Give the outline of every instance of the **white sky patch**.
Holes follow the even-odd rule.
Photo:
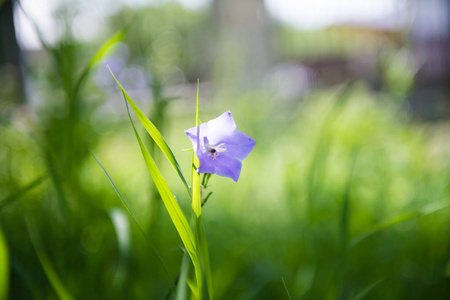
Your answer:
[[[366,0],[265,0],[266,6],[271,15],[285,23],[301,29],[318,29],[339,23],[353,23],[380,26],[389,26],[387,27],[397,26],[403,22],[404,16],[399,16],[398,13],[404,1],[400,0],[376,0],[372,1]]]
[[[212,0],[176,0],[179,2],[185,7],[193,10],[200,9],[208,5]]]
[[[22,6],[29,17],[25,16],[21,9],[16,9],[15,18],[19,43],[26,49],[40,49],[41,45],[30,19],[39,27],[46,41],[53,43],[59,39],[62,33],[62,26],[54,19],[54,11],[63,5],[72,5],[77,9],[77,14],[74,14],[73,27],[75,36],[83,41],[93,40],[100,34],[107,17],[120,11],[124,5],[132,7],[155,6],[171,1],[177,1],[187,8],[193,10],[202,8],[210,4],[214,0],[77,0],[21,0]],[[279,20],[300,29],[317,29],[339,23],[353,23],[392,28],[403,24],[405,15],[399,15],[399,11],[404,11],[406,0],[376,0],[372,1],[366,0],[265,0],[265,4],[270,15]]]
[[[25,0],[19,1],[23,9],[17,6],[15,13],[15,23],[18,41],[22,48],[29,49],[38,49],[42,48],[40,41],[35,28],[33,22],[37,25],[45,37],[49,42],[53,42],[57,40],[60,33],[56,30],[52,14],[54,8],[60,0],[41,0],[41,1]]]
[[[193,10],[202,8],[209,4],[212,0],[77,0],[20,0],[23,10],[18,6],[15,11],[15,22],[18,41],[22,48],[32,50],[42,49],[42,45],[38,36],[34,24],[39,28],[45,40],[51,44],[59,40],[63,33],[61,24],[56,21],[54,15],[55,11],[64,5],[75,7],[77,13],[73,15],[73,32],[75,37],[83,41],[87,41],[92,40],[99,36],[104,28],[106,18],[117,13],[126,5],[137,8],[147,6],[154,6],[162,4],[169,1],[177,1],[187,8]]]

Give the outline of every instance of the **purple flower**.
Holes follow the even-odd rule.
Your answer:
[[[236,124],[229,110],[217,118],[211,120],[196,127],[191,128],[185,131],[185,132],[193,144],[193,148],[199,160],[199,166],[196,171],[199,173],[208,173],[231,178],[236,182],[239,177],[242,165],[241,161],[247,157],[254,147],[256,142],[246,134],[236,129]]]

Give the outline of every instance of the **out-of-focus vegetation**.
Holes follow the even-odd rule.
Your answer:
[[[369,78],[355,79],[343,84],[325,85],[313,77],[300,80],[304,88],[288,90],[288,82],[274,73],[266,76],[259,88],[245,89],[217,84],[213,43],[208,37],[214,36],[210,11],[191,12],[172,2],[162,6],[133,11],[123,11],[110,18],[111,34],[123,29],[125,33],[98,61],[91,59],[108,37],[88,45],[71,38],[69,33],[59,42],[27,58],[28,102],[22,105],[2,105],[0,131],[0,299],[64,299],[175,299],[171,289],[180,272],[183,257],[182,244],[148,174],[126,114],[126,107],[106,65],[114,72],[134,99],[164,135],[186,174],[190,174],[192,153],[181,151],[192,146],[183,131],[195,124],[195,80],[200,76],[200,117],[204,122],[227,110],[232,110],[238,127],[257,141],[256,148],[246,160],[238,183],[216,176],[211,177],[209,188],[214,193],[203,208],[203,219],[210,253],[215,299],[446,299],[450,292],[450,155],[448,125],[412,122],[406,111],[404,101],[413,87],[415,66],[404,62],[411,59],[408,50],[386,50],[378,57],[381,70],[380,88],[375,91]],[[191,208],[185,188],[171,167],[147,138],[147,144],[187,216]],[[290,59],[308,58],[307,51],[295,50],[305,38],[282,38],[293,33],[288,29],[281,29],[277,46]],[[89,150],[100,159],[149,238],[143,237]],[[332,54],[338,56],[346,50],[338,49]],[[155,253],[153,245],[161,256],[164,266]],[[292,40],[292,46],[283,43]]]

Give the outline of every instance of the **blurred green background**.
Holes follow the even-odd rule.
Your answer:
[[[447,299],[450,294],[450,56],[450,6],[447,1],[377,1],[373,4],[350,1],[264,1],[260,0],[164,1],[73,1],[69,0],[23,1],[1,0],[0,9],[0,299],[174,299],[169,279],[150,245],[133,222],[90,150],[101,160],[160,255],[173,280],[178,276],[182,260],[181,241],[149,177],[127,116],[123,98],[108,70],[108,66],[167,140],[185,173],[190,173],[192,154],[181,150],[192,147],[183,130],[194,126],[196,83],[200,78],[200,119],[205,122],[230,109],[239,129],[258,141],[253,153],[244,161],[239,183],[213,175],[208,189],[214,192],[202,211],[210,253],[216,299]],[[169,164],[138,125],[140,131],[186,215],[190,215],[189,195]]]

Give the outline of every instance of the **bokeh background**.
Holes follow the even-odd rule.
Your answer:
[[[150,243],[141,234],[90,151],[101,161],[160,255],[172,278],[178,276],[182,259],[181,242],[149,176],[129,122],[124,101],[109,71],[108,66],[139,106],[162,132],[186,174],[190,172],[192,154],[181,150],[192,147],[183,130],[194,126],[197,77],[200,81],[200,120],[207,121],[230,109],[240,130],[257,140],[257,146],[245,161],[239,182],[213,176],[207,189],[214,192],[202,211],[210,253],[216,299],[449,299],[450,289],[450,6],[447,0],[389,0],[369,1],[347,0],[181,0],[177,1],[149,0],[0,0],[0,299],[174,299],[169,280]],[[139,125],[139,129],[186,215],[190,215],[189,196],[171,167]]]

